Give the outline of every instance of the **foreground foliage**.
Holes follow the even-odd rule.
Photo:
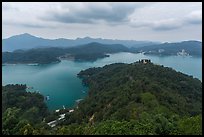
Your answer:
[[[2,86],[2,119],[3,123],[2,124],[2,133],[8,135],[22,134],[24,135],[35,134],[39,134],[41,133],[40,128],[44,128],[48,126],[46,124],[42,122],[44,117],[46,117],[49,113],[46,105],[44,102],[44,97],[38,93],[36,93],[26,92],[26,85],[20,85],[16,84],[18,85],[12,85]]]

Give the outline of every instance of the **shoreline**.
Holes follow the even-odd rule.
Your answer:
[[[60,63],[61,61],[62,60],[53,62],[45,63],[2,63],[2,66],[9,66],[22,65],[35,66],[44,65],[51,64]]]

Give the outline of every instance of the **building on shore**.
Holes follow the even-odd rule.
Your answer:
[[[140,62],[138,63],[144,63],[142,64],[151,63],[151,60],[149,59],[142,59],[138,61]]]

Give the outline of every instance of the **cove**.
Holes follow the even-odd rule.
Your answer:
[[[21,64],[13,65],[8,65],[2,66],[2,85],[11,84],[24,84],[34,87],[33,91],[38,91],[45,96],[49,95],[51,100],[46,101],[49,109],[52,110],[63,108],[63,104],[67,108],[72,107],[76,104],[76,100],[84,98],[88,93],[88,87],[83,86],[82,80],[77,77],[77,74],[82,70],[92,67],[101,67],[113,63],[132,63],[139,60],[144,58],[149,59],[154,63],[166,66],[171,67],[177,71],[190,75],[201,80],[202,80],[202,58],[191,57],[189,56],[184,57],[180,56],[164,56],[166,57],[158,56],[152,56],[141,54],[126,53],[122,52],[123,53],[110,54],[110,57],[99,59],[93,62],[77,62],[69,60],[63,60],[59,63],[48,64],[44,65],[36,65],[38,66],[32,65]]]

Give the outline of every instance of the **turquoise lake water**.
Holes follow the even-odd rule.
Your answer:
[[[27,84],[27,86],[32,86],[34,91],[38,91],[45,96],[49,95],[51,99],[47,101],[48,109],[53,110],[58,109],[63,107],[63,104],[67,108],[71,107],[76,104],[76,99],[81,99],[87,96],[88,88],[82,85],[82,79],[77,78],[77,74],[82,70],[92,67],[100,67],[109,64],[118,62],[127,63],[131,63],[139,60],[144,58],[149,59],[154,63],[166,66],[171,67],[176,70],[192,76],[201,80],[202,80],[202,58],[191,57],[173,56],[162,57],[160,56],[149,56],[141,54],[123,53],[118,53],[114,54],[111,54],[110,57],[99,59],[94,62],[77,62],[65,60],[59,63],[33,66],[20,64],[14,65],[10,65],[2,66],[2,85],[11,84]]]

